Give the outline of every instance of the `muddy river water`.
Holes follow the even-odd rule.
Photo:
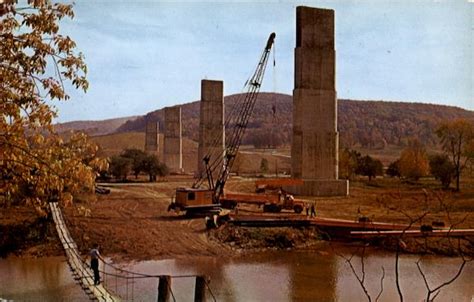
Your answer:
[[[211,278],[210,287],[217,301],[366,301],[364,294],[350,268],[341,257],[329,252],[278,251],[234,258],[198,258],[139,262],[133,263],[117,263],[120,267],[149,274],[194,275],[206,275]],[[22,259],[14,258],[0,259],[0,298],[21,301],[81,301],[87,299],[79,286],[74,283],[64,258],[56,257],[37,259]],[[365,259],[365,282],[373,301],[379,292],[383,265],[385,271],[384,288],[380,301],[399,301],[395,287],[394,254],[376,252],[370,252]],[[426,288],[416,265],[419,256],[403,255],[400,260],[400,284],[406,301],[422,301],[426,294]],[[456,275],[461,259],[437,257],[423,257],[420,263],[432,288]],[[470,262],[457,280],[442,290],[436,301],[473,301],[474,291],[474,265]],[[128,299],[132,298],[136,301],[156,301],[158,280],[154,279],[136,279],[133,285],[128,282]],[[191,278],[172,278],[172,290],[176,301],[193,301],[195,279]],[[116,287],[124,298],[127,294],[127,284],[108,278],[108,285],[113,291]],[[360,273],[360,258],[354,257],[353,261],[356,269]],[[208,293],[208,301],[212,301],[212,296]]]

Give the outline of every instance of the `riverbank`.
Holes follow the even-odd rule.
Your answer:
[[[94,243],[99,243],[103,254],[115,260],[147,260],[172,259],[202,256],[223,256],[230,257],[244,253],[253,253],[269,249],[317,249],[321,238],[316,229],[272,228],[245,228],[225,226],[217,230],[207,231],[203,218],[188,219],[166,210],[175,188],[189,185],[192,179],[177,178],[169,178],[166,182],[147,183],[109,184],[112,193],[78,201],[63,210],[71,233],[77,244],[81,253],[86,254]],[[434,222],[441,222],[458,227],[474,228],[474,188],[469,187],[461,193],[455,193],[432,190],[427,190],[423,184],[409,185],[398,183],[392,180],[383,180],[378,182],[364,183],[351,183],[351,193],[350,197],[326,198],[308,198],[308,201],[316,201],[317,216],[354,220],[359,216],[364,216],[374,221],[409,223],[409,218],[414,219],[426,213],[418,223],[430,225]],[[15,245],[10,245],[9,251],[24,257],[33,257],[63,255],[62,249],[54,234],[54,229],[50,223],[41,236],[32,236],[19,232],[3,229],[19,242]],[[403,239],[403,252],[414,253],[424,252],[452,256],[457,255],[453,249],[457,242],[448,242],[441,240],[421,240]],[[29,220],[36,215],[28,209],[10,208],[2,211],[1,226],[10,225],[15,219],[19,229],[30,229],[36,232],[42,228]],[[227,188],[232,191],[249,192],[254,191],[254,179],[236,178],[229,182]],[[395,250],[398,243],[388,240],[370,242],[374,246]],[[250,206],[239,208],[239,213],[261,214],[261,208]],[[463,252],[474,253],[473,241],[463,243]],[[430,248],[425,250],[427,242]]]
[[[13,255],[32,258],[63,255],[63,250],[59,243],[54,225],[48,218],[38,217],[37,213],[31,207],[23,206],[14,206],[0,210],[0,257],[5,257],[9,255]]]

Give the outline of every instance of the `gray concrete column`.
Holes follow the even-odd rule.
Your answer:
[[[148,152],[153,152],[157,153],[159,148],[159,142],[158,138],[159,126],[158,122],[154,119],[148,117],[146,118],[145,139],[145,151]]]
[[[293,136],[291,153],[292,159],[292,177],[301,178],[305,181],[305,185],[297,190],[289,190],[304,195],[347,195],[347,181],[338,181],[338,140],[337,117],[336,67],[334,11],[300,6],[297,10],[295,62],[295,84],[293,92]]]
[[[208,80],[201,80],[201,87],[200,115],[199,134],[198,161],[198,173],[201,175],[205,173],[205,166],[203,160],[206,155],[209,155],[209,162],[211,163],[222,158],[224,153],[225,142],[224,115],[224,106],[223,81]],[[217,169],[213,176],[215,178],[219,170]]]
[[[164,108],[164,151],[163,158],[165,163],[168,167],[171,173],[179,173],[183,172],[182,157],[182,133],[181,110],[181,106],[176,106],[172,107],[168,107]]]

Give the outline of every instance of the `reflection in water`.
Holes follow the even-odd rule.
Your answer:
[[[223,296],[224,300],[241,301],[274,301],[274,297],[288,298],[289,288],[289,278],[288,269],[284,266],[275,265],[263,266],[257,263],[253,264],[229,264],[224,266],[226,284],[221,284],[219,294]],[[225,290],[228,287],[231,291],[226,294]]]
[[[373,299],[376,297],[380,289],[380,281],[382,274],[381,266],[385,268],[384,289],[380,301],[400,301],[395,284],[395,257],[391,254],[380,253],[368,255],[364,262],[366,271],[367,284],[367,288]],[[417,268],[416,262],[420,257],[415,255],[403,255],[400,259],[399,269],[400,275],[400,286],[405,298],[410,301],[423,301],[426,297],[427,291],[420,273]],[[461,263],[461,259],[451,258],[444,258],[431,256],[422,258],[421,262],[421,266],[427,277],[431,289],[451,279],[457,272]],[[437,298],[438,301],[463,301],[470,302],[474,294],[474,268],[472,264],[468,264],[464,269],[462,275],[453,283],[443,289]],[[337,296],[339,301],[349,301],[358,295],[362,300],[363,297],[361,288],[347,265],[340,262],[338,268]],[[353,262],[358,272],[361,272],[360,258],[356,258]]]
[[[9,300],[30,301],[35,301],[88,300],[80,287],[76,285],[72,277],[65,259],[61,257],[52,257],[54,258],[32,259],[10,258],[0,260],[0,298]]]
[[[305,252],[283,252],[279,251],[230,259],[216,258],[196,258],[189,260],[150,261],[126,266],[130,269],[144,271],[151,274],[166,273],[177,275],[197,274],[210,276],[212,290],[218,301],[366,301],[365,296],[349,267],[343,259],[331,253]],[[392,254],[371,252],[365,259],[366,283],[373,300],[377,295],[380,288],[381,266],[385,268],[384,291],[380,301],[399,301],[395,286],[394,258]],[[406,301],[422,301],[426,294],[425,286],[416,268],[417,256],[403,255],[400,262],[401,285]],[[449,279],[456,273],[460,263],[459,259],[451,258],[431,257],[422,259],[422,265],[426,272],[432,288]],[[471,285],[474,280],[474,267],[470,263],[457,281],[444,289],[438,297],[439,301],[470,301],[474,293]],[[178,301],[189,301],[193,299],[194,279],[173,279],[173,289]],[[141,284],[143,292],[147,292],[146,300],[156,300],[157,280],[147,285]],[[355,256],[352,261],[356,269],[360,273],[360,258]]]
[[[362,301],[366,299],[355,277],[343,259],[331,253],[280,251],[229,259],[208,257],[200,258],[154,261],[120,264],[124,268],[149,274],[192,275],[208,275],[211,279],[211,288],[218,301]],[[86,300],[79,287],[75,285],[64,261],[58,258],[31,260],[9,258],[0,261],[0,297],[18,300],[40,300],[44,301],[69,300]],[[365,260],[366,280],[367,288],[374,299],[380,287],[381,266],[385,268],[384,290],[381,301],[398,301],[394,277],[394,258],[391,254],[371,252]],[[415,263],[417,256],[402,255],[400,265],[401,285],[407,301],[421,301],[427,293]],[[422,266],[425,270],[432,288],[453,276],[458,269],[459,259],[431,257],[422,259]],[[470,301],[474,293],[472,287],[474,272],[473,264],[469,264],[459,279],[443,290],[438,298],[439,301]],[[158,279],[136,279],[133,287],[135,301],[156,301]],[[194,292],[194,278],[173,278],[172,289],[177,301],[192,301]],[[360,258],[354,257],[353,262],[356,269],[360,272]]]

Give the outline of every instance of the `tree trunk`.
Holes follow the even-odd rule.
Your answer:
[[[458,170],[456,173],[456,191],[460,191],[460,173]]]

